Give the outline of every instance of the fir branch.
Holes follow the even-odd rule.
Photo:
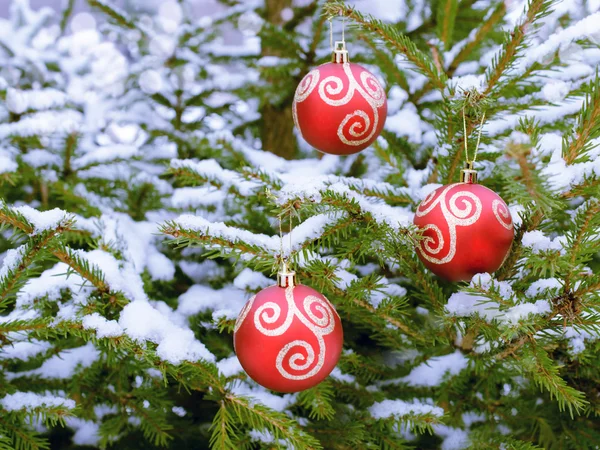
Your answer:
[[[446,76],[443,72],[439,72],[431,58],[423,52],[405,35],[397,31],[394,27],[383,22],[369,15],[363,15],[354,8],[340,1],[325,4],[323,8],[323,14],[330,16],[343,16],[351,20],[360,25],[362,29],[375,35],[382,39],[385,44],[389,46],[392,51],[402,53],[415,66],[418,71],[425,75],[436,89],[443,90],[446,85]]]
[[[514,240],[509,254],[501,267],[496,274],[496,278],[501,281],[511,278],[517,271],[517,263],[521,257],[523,252],[522,240],[524,233],[537,229],[544,217],[542,211],[538,209],[534,213],[528,212],[523,216],[521,225],[516,230]]]
[[[104,279],[104,275],[100,269],[75,253],[74,251],[67,247],[58,244],[56,247],[52,249],[52,253],[62,262],[66,264],[83,278],[89,281],[101,293],[106,294],[110,292],[110,288]]]
[[[96,8],[116,21],[120,25],[127,28],[132,29],[139,29],[134,20],[128,17],[126,13],[118,8],[114,5],[110,4],[104,0],[87,0],[89,4],[92,8]]]
[[[498,23],[502,21],[506,12],[506,6],[504,2],[499,2],[496,6],[494,10],[477,30],[473,38],[469,38],[468,42],[464,45],[450,64],[447,71],[448,76],[451,77],[462,62],[466,61],[475,49],[481,45],[486,38],[495,28]]]
[[[375,42],[366,35],[360,33],[359,38],[365,42],[369,47],[377,59],[377,61],[382,66],[382,70],[391,78],[395,81],[395,83],[408,93],[410,99],[410,88],[405,75],[402,71],[398,70],[392,54],[383,50],[377,46]]]
[[[578,122],[575,130],[576,138],[574,135],[570,140],[566,138],[563,143],[563,156],[567,164],[572,164],[583,157],[587,151],[592,148],[589,143],[590,140],[600,137],[600,78],[597,70],[594,80],[590,82],[581,111],[578,117]]]
[[[68,0],[67,6],[63,9],[60,25],[61,34],[64,34],[68,23],[72,15],[74,7],[75,1],[76,0]]]
[[[3,427],[6,431],[6,435],[12,440],[12,445],[11,450],[49,450],[49,445],[47,441],[39,436],[40,435],[36,431],[27,429],[21,426],[16,425],[10,420],[11,419],[3,414],[0,417],[0,431]]]
[[[458,7],[458,0],[443,0],[439,2],[437,12],[438,36],[444,44],[445,49],[449,49],[453,39],[453,35]]]
[[[592,197],[598,195],[596,194],[600,189],[600,178],[586,178],[583,182],[572,186],[569,190],[562,193],[562,197],[566,199],[570,199],[578,197]]]
[[[311,419],[324,420],[332,420],[335,416],[335,410],[332,405],[334,397],[334,390],[330,381],[327,379],[314,387],[301,392],[298,398],[298,403],[309,410],[309,416]]]
[[[525,38],[527,32],[535,22],[546,16],[550,11],[553,0],[530,0],[528,4],[527,11],[522,22],[515,27],[504,42],[501,50],[492,63],[486,74],[487,85],[483,95],[486,96],[493,91],[499,81],[514,65],[517,59],[518,52],[523,46]]]
[[[11,225],[12,227],[16,228],[29,235],[33,233],[35,230],[34,226],[20,213],[9,207],[2,202],[0,202],[0,223],[5,224]]]
[[[413,339],[418,341],[423,339],[423,336],[409,325],[402,322],[398,319],[380,311],[365,299],[359,297],[356,293],[356,289],[350,292],[346,289],[338,288],[334,283],[335,274],[333,272],[326,275],[326,277],[330,283],[326,289],[332,292],[334,296],[340,300],[338,304],[349,304],[354,305],[385,322],[399,329],[405,334]],[[312,270],[308,270],[303,268],[297,268],[296,271],[300,277],[310,279],[315,278],[315,274]],[[374,329],[379,329],[378,321],[370,321]]]
[[[20,251],[21,259],[18,265],[8,271],[6,275],[0,280],[0,307],[9,295],[20,288],[24,283],[21,279],[31,273],[31,265],[41,252],[43,252],[50,241],[63,230],[52,230],[26,244]]]
[[[520,169],[521,174],[515,178],[527,191],[527,202],[533,201],[536,208],[538,208],[543,212],[547,213],[557,208],[559,204],[552,195],[549,195],[550,190],[545,179],[539,176],[534,163],[530,145],[509,143],[506,148],[505,154],[510,158],[516,160]]]
[[[568,408],[571,417],[583,410],[588,403],[583,393],[571,387],[560,377],[558,368],[547,354],[545,350],[538,346],[532,346],[531,350],[525,351],[523,362],[525,368],[532,376],[535,382],[542,388],[548,391],[551,397],[557,400],[561,412]]]
[[[211,449],[226,450],[235,450],[238,448],[232,438],[236,434],[236,429],[232,415],[230,413],[225,400],[221,400],[219,408],[213,419],[210,431],[211,431],[210,444]]]
[[[295,448],[299,450],[319,450],[323,448],[315,438],[299,428],[295,426],[295,422],[289,419],[287,415],[269,409],[259,404],[253,404],[243,397],[238,397],[228,393],[225,398],[226,402],[232,406],[236,416],[244,423],[248,424],[253,428],[260,430],[266,428],[271,432],[276,440],[282,439],[286,441]]]
[[[571,280],[577,273],[575,269],[578,265],[578,261],[586,260],[588,258],[582,258],[582,246],[584,252],[590,255],[596,252],[596,248],[587,248],[588,238],[593,240],[600,225],[600,200],[590,201],[590,202],[585,208],[582,214],[579,214],[576,221],[578,224],[577,231],[572,238],[570,247],[567,252],[569,260],[570,271],[565,274],[564,287],[565,292],[570,292],[571,288]]]

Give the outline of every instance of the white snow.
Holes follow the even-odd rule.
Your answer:
[[[446,355],[432,358],[412,369],[409,375],[401,379],[403,381],[413,386],[424,386],[429,387],[438,386],[444,380],[446,376],[453,376],[458,374],[468,366],[468,359],[458,350],[453,353]]]
[[[285,411],[295,403],[297,398],[297,394],[285,394],[281,396],[272,393],[263,387],[259,386],[252,387],[245,383],[236,382],[228,384],[229,391],[236,395],[248,397],[251,400],[250,405],[258,403],[277,411]]]
[[[525,232],[523,235],[522,245],[527,248],[531,248],[533,253],[537,254],[544,251],[558,251],[564,253],[563,246],[564,238],[560,237],[552,239],[544,235],[543,231],[537,230]]]
[[[184,417],[187,414],[184,408],[183,407],[175,406],[173,407],[172,408],[172,412],[178,416],[180,417]]]
[[[417,415],[432,415],[436,417],[442,417],[444,413],[443,409],[428,403],[415,399],[409,402],[401,400],[396,400],[386,399],[372,405],[369,409],[371,416],[375,419],[385,419],[393,416],[400,419],[404,416]]]
[[[81,113],[71,110],[64,110],[62,111],[44,111],[27,115],[23,117],[17,122],[0,124],[0,139],[4,139],[11,136],[23,137],[44,136],[58,133],[65,134],[70,134],[79,130],[81,125],[82,119]]]
[[[176,312],[184,317],[186,317],[197,314],[201,312],[212,310],[214,318],[224,317],[228,319],[235,319],[250,296],[240,289],[229,287],[225,287],[219,290],[215,290],[208,286],[202,285],[193,285],[183,294],[179,298],[179,305]]]
[[[470,443],[468,432],[464,430],[443,425],[435,425],[433,427],[435,433],[444,439],[441,445],[441,450],[461,450],[469,447]]]
[[[23,91],[10,88],[7,93],[7,105],[9,110],[16,114],[21,114],[29,109],[34,110],[46,110],[64,106],[67,101],[67,97],[65,93],[51,88],[35,90]]]
[[[505,311],[502,319],[506,322],[516,325],[521,319],[529,316],[530,314],[539,315],[550,313],[552,309],[550,303],[546,300],[539,300],[534,303],[524,303],[513,306]]]
[[[95,329],[96,333],[99,338],[108,337],[115,337],[119,336],[123,334],[123,330],[118,323],[114,320],[108,320],[100,315],[101,314],[95,312],[89,315],[83,317],[82,324],[85,329]]]
[[[75,432],[72,438],[74,444],[84,446],[97,446],[100,439],[100,431],[99,433],[100,426],[95,422],[72,417],[65,418],[65,420],[68,427],[73,429]]]
[[[17,294],[17,308],[22,308],[32,304],[37,298],[46,297],[50,300],[58,300],[64,290],[69,289],[74,292],[78,292],[85,294],[89,292],[90,288],[86,287],[86,281],[77,274],[72,273],[67,277],[68,266],[62,263],[58,263],[53,267],[44,271],[39,277],[30,279],[25,285]]]
[[[74,400],[49,394],[42,395],[30,392],[17,392],[13,394],[8,394],[0,400],[0,405],[7,411],[14,411],[25,410],[30,411],[39,408],[60,408],[73,409],[76,405]]]
[[[39,168],[45,166],[57,166],[61,164],[62,160],[59,155],[54,154],[46,150],[40,149],[32,149],[34,150],[29,150],[26,154],[22,155],[22,159],[23,159],[25,163],[35,168]]]
[[[422,135],[425,129],[424,124],[417,112],[416,107],[411,104],[407,104],[404,108],[393,115],[388,116],[385,125],[385,129],[400,136],[405,136],[411,143],[420,144],[422,141]]]
[[[506,325],[516,325],[521,319],[525,319],[532,314],[537,315],[548,314],[551,310],[551,306],[547,300],[538,300],[534,303],[522,302],[501,310],[498,303],[484,296],[476,295],[464,292],[458,292],[451,295],[446,306],[446,309],[450,315],[458,317],[468,317],[474,315],[478,315],[489,322],[497,321]]]
[[[122,293],[128,302],[115,321],[88,309],[94,286],[60,262],[29,279],[16,295],[16,304],[0,321],[37,319],[43,315],[40,300],[57,304],[53,326],[65,320],[93,331],[99,339],[127,336],[146,348],[156,343],[158,358],[171,363],[202,360],[215,365],[221,375],[235,378],[243,370],[235,354],[218,360],[196,336],[190,324],[212,330],[217,319],[235,319],[252,294],[274,282],[272,278],[243,266],[246,260],[206,260],[204,252],[219,245],[168,250],[157,229],[167,221],[229,242],[254,244],[262,255],[277,256],[282,250],[278,233],[255,234],[245,214],[247,197],[260,198],[268,187],[281,205],[298,200],[320,208],[283,237],[283,255],[302,249],[308,242],[320,238],[328,227],[344,224],[350,217],[323,202],[329,193],[343,197],[377,225],[403,233],[412,225],[414,205],[441,184],[427,182],[436,174],[436,165],[422,157],[444,158],[453,149],[441,141],[432,123],[443,92],[427,92],[416,108],[411,97],[427,83],[424,75],[406,69],[408,88],[390,85],[386,131],[409,140],[421,165],[416,169],[404,160],[382,161],[372,149],[348,158],[317,154],[301,146],[305,159],[290,161],[263,150],[255,134],[238,132],[260,118],[260,103],[248,85],[263,89],[262,71],[296,69],[293,57],[263,55],[261,31],[266,22],[255,12],[264,6],[264,0],[243,1],[221,13],[206,10],[202,19],[188,17],[195,2],[130,0],[138,8],[135,29],[118,32],[87,12],[76,12],[64,36],[50,9],[29,10],[27,0],[12,0],[10,20],[0,19],[0,40],[11,51],[0,51],[0,90],[7,94],[0,108],[0,175],[32,171],[40,186],[23,186],[27,199],[12,206],[33,224],[33,236],[58,227],[70,219],[69,211],[45,210],[44,188],[58,196],[55,183],[63,182],[66,137],[75,135],[78,141],[70,162],[78,177],[73,193],[101,213],[80,212],[75,227],[93,237],[94,245],[74,253],[101,271],[109,290]],[[535,71],[528,96],[498,99],[499,110],[484,128],[491,141],[481,149],[489,155],[505,153],[507,143],[531,145],[528,135],[515,130],[523,118],[535,119],[543,126],[538,147],[530,149],[533,161],[540,161],[541,177],[558,196],[590,177],[600,177],[600,140],[590,141],[589,159],[568,165],[562,156],[563,135],[584,103],[582,86],[592,80],[600,61],[600,50],[577,41],[600,42],[600,2],[561,1],[531,32],[531,43],[509,75],[522,74],[536,62],[546,66],[557,55],[562,65]],[[560,279],[547,278],[522,286],[523,269],[511,282],[494,280],[489,274],[476,274],[470,285],[478,294],[453,289],[445,312],[461,323],[477,314],[508,333],[520,322],[550,313],[552,299],[562,287]],[[51,355],[37,369],[4,373],[9,385],[16,377],[23,386],[29,376],[68,381],[77,373],[108,357],[91,343],[68,349],[23,333],[11,333],[0,351],[0,360],[12,370],[24,361]],[[399,381],[415,387],[432,388],[470,368],[469,358],[459,352],[427,358]],[[374,420],[428,413],[440,418],[445,412],[429,398],[383,399],[384,381],[366,389],[382,397],[368,409]],[[390,22],[403,20],[409,32],[433,14],[422,1],[412,5],[385,0],[356,0],[357,9]],[[336,286],[345,290],[361,277],[383,273],[377,265],[354,266],[351,261],[334,259],[335,248],[300,255],[299,267],[318,260],[331,265]],[[460,64],[449,82],[459,94],[466,89],[485,90],[485,70],[500,47],[490,43],[477,58]],[[85,419],[66,417],[74,445],[99,446],[102,417],[118,413],[115,405],[97,404]],[[228,389],[294,417],[303,426],[309,421],[290,412],[297,395],[275,395],[251,382],[231,380]],[[465,408],[458,412],[466,429],[434,425],[442,450],[467,448],[471,425],[491,418]],[[76,403],[61,392],[17,392],[0,399],[3,409],[59,405],[72,409]],[[565,251],[566,239],[552,232],[531,231],[522,236],[526,255]],[[390,262],[390,276],[378,279],[382,287],[364,297],[376,308],[389,296],[407,296],[406,273],[397,273]],[[600,336],[600,330],[567,328],[554,331],[567,342],[573,359]],[[133,201],[130,188],[152,186],[151,211],[134,221],[126,212]],[[176,112],[149,97],[161,92],[172,104],[206,92],[204,102],[184,109],[179,130],[173,126]],[[199,185],[183,187],[164,176],[166,162],[173,169],[188,169],[199,174]],[[482,180],[506,168],[517,169],[514,159],[504,157],[480,163]],[[430,43],[443,49],[442,63],[447,69],[461,49],[475,38],[475,30],[448,50],[436,39]],[[21,263],[26,245],[4,252],[0,280]],[[173,281],[179,268],[185,275],[172,299],[161,298],[162,289],[148,291],[148,286]],[[507,1],[506,31],[520,22],[525,0]],[[249,428],[250,439],[274,446],[290,447],[266,431]],[[307,18],[298,26],[303,36],[297,43],[303,51],[309,49],[314,18]],[[150,378],[163,379],[160,370],[148,369],[134,377],[133,388],[146,388]],[[253,58],[251,66],[214,62],[212,55]],[[425,355],[407,348],[392,363],[413,364]],[[238,22],[209,43],[203,42],[230,15]],[[338,383],[356,384],[355,376],[335,368],[330,376]],[[499,344],[478,338],[473,351],[483,354]],[[389,206],[382,197],[397,196],[412,199],[407,206]],[[434,309],[416,306],[414,311],[427,321],[437,320]],[[344,177],[360,158],[365,168],[356,178]],[[516,226],[524,206],[514,203],[509,206]],[[358,58],[369,49],[358,42],[350,49]],[[405,70],[406,58],[396,53],[391,62]],[[281,14],[282,21],[293,20],[295,10],[286,7]],[[184,33],[191,33],[189,48],[177,48]],[[21,139],[32,138],[37,148],[20,149]],[[192,147],[190,159],[176,159],[185,149],[181,141]],[[170,410],[180,418],[192,413],[176,405]],[[166,59],[172,56],[187,63],[173,68]],[[517,396],[517,390],[506,382],[504,395]],[[308,6],[311,0],[292,0],[293,8]],[[381,136],[377,143],[385,150],[392,144]],[[109,195],[97,189],[98,182],[111,187]],[[194,315],[213,316],[197,325]],[[330,52],[325,46],[316,49],[319,58]],[[487,8],[489,2],[476,2],[473,9]],[[573,199],[570,208],[582,208],[580,199]],[[141,419],[132,414],[129,422],[137,427]],[[498,432],[509,433],[507,425],[499,424]],[[336,36],[340,31],[340,20],[336,19]]]
[[[60,224],[66,220],[69,216],[66,212],[57,208],[47,211],[39,211],[27,205],[16,207],[13,209],[21,214],[33,225],[34,229],[32,235],[35,235],[45,231],[58,228]]]
[[[242,367],[237,357],[238,356],[233,355],[233,356],[223,359],[217,362],[216,365],[220,373],[224,376],[229,377],[243,372]]]
[[[241,290],[248,290],[252,291],[261,288],[265,288],[276,283],[271,279],[265,276],[261,273],[253,271],[248,268],[244,268],[233,281],[233,286]]]
[[[174,190],[171,200],[172,205],[177,208],[188,208],[213,205],[219,207],[226,201],[226,196],[224,192],[211,187],[186,187],[184,188],[179,188]]]
[[[517,66],[516,72],[522,74],[536,62],[542,62],[547,56],[561,48],[572,43],[572,42],[580,39],[584,39],[600,31],[600,11],[587,16],[583,19],[564,29],[561,29],[543,42],[529,48]]]
[[[264,250],[274,254],[279,250],[279,238],[274,236],[267,236],[263,234],[256,234],[249,231],[229,226],[221,222],[217,222],[213,223],[201,217],[186,214],[182,215],[175,219],[175,223],[184,229],[203,233],[213,237],[223,238],[234,243],[241,242],[260,247]]]
[[[6,278],[9,273],[16,269],[23,260],[24,257],[26,256],[27,244],[23,244],[15,249],[10,249],[6,251],[2,264],[0,268],[0,281]]]
[[[330,372],[330,376],[338,381],[346,383],[355,383],[356,380],[354,376],[349,374],[342,373],[341,369],[338,368],[340,367],[335,367],[331,373]]]
[[[24,361],[43,353],[53,347],[49,342],[33,339],[30,341],[25,341],[15,342],[10,345],[6,345],[2,347],[2,352],[0,352],[0,360],[11,359],[16,359]]]
[[[188,169],[211,181],[218,183],[222,189],[233,187],[239,191],[243,196],[251,195],[258,186],[256,183],[244,180],[238,173],[230,170],[224,169],[219,165],[217,161],[210,159],[200,161],[173,159],[170,164],[173,169]]]
[[[540,279],[533,282],[527,289],[525,293],[528,298],[533,298],[543,293],[547,295],[550,293],[547,291],[555,291],[563,286],[557,278],[549,278],[547,279]]]
[[[18,164],[11,158],[5,155],[0,155],[0,174],[5,173],[15,172],[18,168]]]
[[[139,79],[139,83],[141,90],[147,94],[152,95],[161,91],[163,87],[163,82],[161,74],[155,70],[150,69],[145,71],[140,75]]]
[[[66,349],[48,359],[37,369],[26,372],[20,372],[11,374],[10,378],[13,378],[36,375],[45,379],[61,379],[65,380],[73,377],[77,370],[89,367],[99,358],[100,353],[91,342],[81,347]]]
[[[446,309],[450,315],[458,317],[465,317],[477,314],[487,320],[490,321],[499,317],[500,316],[499,307],[497,303],[485,297],[463,292],[456,292],[450,297],[446,306]]]
[[[553,103],[557,103],[561,101],[566,97],[570,90],[571,86],[567,83],[563,81],[559,80],[557,81],[552,81],[546,84],[542,88],[542,94],[545,99],[549,102]]]
[[[192,331],[178,326],[169,320],[166,316],[146,302],[142,301],[134,301],[123,308],[118,323],[120,327],[124,329],[125,333],[133,339],[142,342],[148,340],[158,344],[156,352],[159,357],[174,364],[178,364],[185,360],[190,361],[196,361],[201,359],[213,362],[215,358],[202,343],[196,340]]]

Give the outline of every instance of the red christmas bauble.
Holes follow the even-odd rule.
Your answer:
[[[387,116],[387,101],[385,92],[375,76],[358,64],[350,63],[332,63],[324,64],[314,69],[306,75],[297,88],[293,103],[294,122],[305,140],[319,151],[330,154],[341,155],[348,155],[356,153],[368,147],[380,134]]]
[[[235,325],[234,336],[234,345],[237,356],[243,368],[252,379],[266,388],[285,393],[296,392],[311,388],[325,379],[337,364],[343,347],[343,333],[340,319],[335,309],[324,296],[312,288],[302,285],[287,287],[272,286],[262,290],[248,301],[240,313]]]
[[[417,248],[419,256],[427,268],[437,275],[451,281],[468,281],[477,273],[494,272],[502,265],[511,247],[514,235],[514,229],[511,216],[506,203],[493,191],[479,184],[458,183],[440,187],[428,195],[419,205],[413,221],[423,232],[424,236]]]

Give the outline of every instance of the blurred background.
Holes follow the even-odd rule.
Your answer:
[[[113,0],[112,3],[126,9],[153,12],[158,9],[162,0]],[[225,8],[215,0],[193,0],[188,2],[192,7],[195,14],[199,17],[212,14]],[[38,9],[44,7],[51,7],[59,10],[69,2],[66,0],[30,0],[29,4],[34,9]],[[19,0],[0,0],[0,17],[7,17],[11,2],[12,3]],[[76,0],[75,5],[75,10],[81,12],[89,11],[90,9],[86,0]]]

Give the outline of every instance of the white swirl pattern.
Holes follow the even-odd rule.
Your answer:
[[[495,199],[492,203],[492,209],[495,216],[499,223],[505,228],[509,230],[513,230],[513,225],[511,216],[505,203],[499,199]]]
[[[296,126],[302,131],[298,122],[297,111],[297,104],[306,100],[318,84],[318,92],[322,101],[331,106],[341,106],[349,103],[356,93],[364,98],[373,111],[373,120],[372,123],[367,112],[358,109],[345,117],[338,127],[337,134],[341,142],[350,146],[360,146],[371,140],[376,133],[380,118],[378,108],[384,105],[386,99],[384,90],[378,81],[372,74],[365,70],[359,75],[360,81],[359,83],[354,76],[350,64],[342,64],[343,70],[348,80],[348,90],[342,98],[336,98],[344,88],[344,82],[340,77],[330,76],[319,82],[320,73],[318,68],[314,69],[305,77],[296,90],[293,106],[293,113]]]
[[[338,312],[325,300],[309,294],[302,302],[304,312],[297,307],[294,298],[294,288],[290,287],[285,290],[287,310],[283,323],[275,328],[269,327],[279,321],[282,315],[281,307],[274,302],[267,302],[260,306],[253,314],[253,322],[256,329],[265,336],[279,336],[287,332],[295,317],[313,333],[317,340],[318,346],[317,353],[310,343],[303,340],[295,340],[285,345],[279,352],[276,359],[276,367],[278,371],[284,378],[292,380],[304,380],[312,377],[319,373],[325,362],[326,347],[324,337],[335,330],[335,316]],[[236,322],[235,331],[240,328],[251,310],[256,297],[255,295],[246,304]],[[293,374],[284,368],[285,360],[293,371],[305,373]],[[296,349],[295,353],[291,352]]]
[[[435,256],[443,250],[445,246],[442,232],[438,226],[433,224],[426,225],[423,230],[432,230],[437,237],[425,236],[418,248],[419,252],[426,260],[435,264],[444,264],[452,261],[456,253],[456,240],[457,242],[456,229],[457,226],[468,226],[477,222],[481,216],[482,208],[481,200],[473,193],[466,191],[458,191],[451,196],[448,202],[446,202],[446,197],[449,191],[453,188],[462,184],[458,183],[446,186],[436,198],[437,191],[432,192],[418,207],[416,213],[419,218],[429,214],[438,204],[448,226],[450,239],[448,252],[445,257],[439,258]],[[457,204],[460,200],[462,207]]]
[[[250,299],[245,305],[240,312],[236,321],[234,328],[234,332],[237,332],[243,323],[250,311],[252,307],[256,297],[256,295],[255,295],[250,298]]]

